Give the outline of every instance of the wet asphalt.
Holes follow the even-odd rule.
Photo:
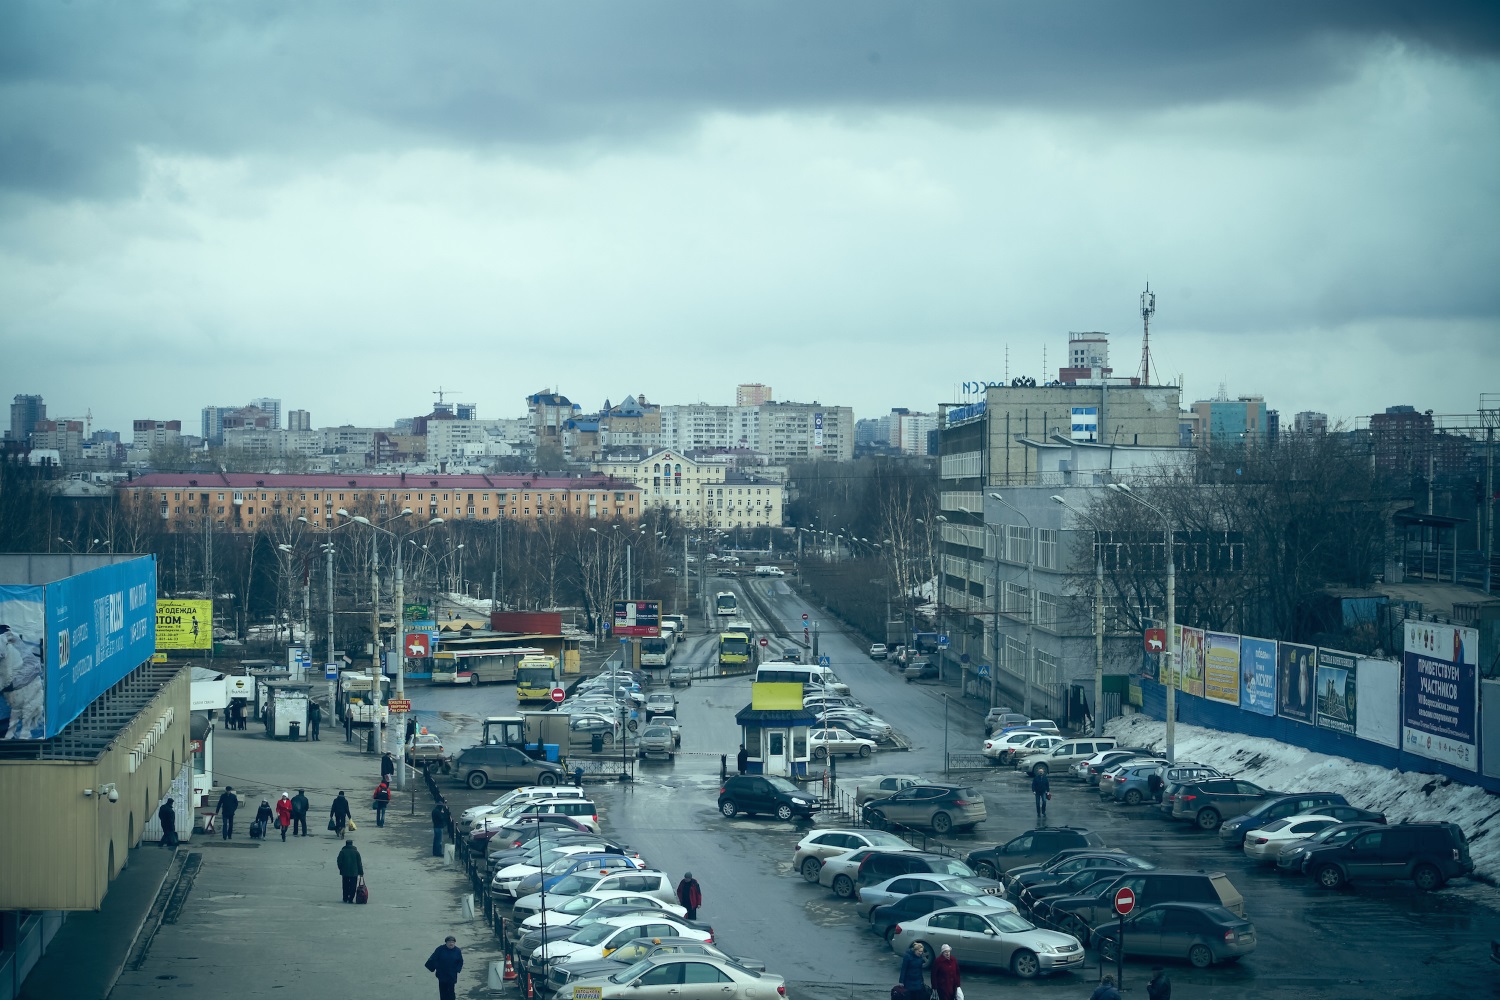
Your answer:
[[[1101,804],[1095,792],[1055,776],[1048,821],[1094,829],[1112,846],[1125,848],[1165,867],[1224,871],[1245,898],[1247,916],[1257,925],[1257,951],[1236,964],[1195,971],[1185,963],[1167,964],[1177,997],[1285,998],[1468,997],[1500,995],[1495,966],[1488,958],[1490,937],[1500,936],[1500,891],[1466,879],[1426,895],[1408,883],[1357,886],[1333,893],[1253,864],[1212,835],[1158,817],[1155,807]],[[675,761],[642,762],[632,783],[591,785],[605,828],[677,878],[691,870],[702,885],[705,902],[699,918],[709,920],[725,950],[759,958],[788,981],[789,993],[798,997],[884,997],[896,978],[897,958],[858,915],[855,904],[805,881],[790,866],[796,843],[810,828],[842,825],[831,815],[811,823],[722,817],[716,807],[722,753],[732,765],[739,738],[733,715],[751,700],[748,678],[703,679],[677,691],[683,748]],[[955,752],[977,750],[983,734],[978,705],[960,706],[956,688],[904,682],[890,666],[869,660],[861,646],[823,624],[818,645],[853,693],[910,739],[912,750],[838,762],[839,778],[899,771],[942,778],[944,742]],[[972,836],[951,836],[947,842],[959,851],[1000,843],[1036,825],[1027,781],[1006,767],[950,775],[982,791],[989,817]],[[478,719],[515,710],[513,690],[505,685],[474,690],[420,688],[412,693],[421,721],[459,747],[478,735]],[[1005,974],[964,970],[965,994],[972,1000],[1001,995],[1088,997],[1101,971],[1092,952],[1086,970],[1025,982]],[[802,613],[824,620],[780,582],[738,580],[715,589],[756,587],[773,618],[800,636]],[[699,626],[678,649],[676,663],[710,663],[716,644]],[[1144,996],[1152,962],[1126,962],[1125,995]],[[471,792],[448,779],[445,790],[456,810],[500,794]]]

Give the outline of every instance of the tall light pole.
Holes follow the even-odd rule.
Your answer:
[[[1003,499],[999,493],[990,492],[989,497],[1014,512],[1023,519],[1028,529],[1028,542],[1027,583],[1029,607],[1027,617],[1027,655],[1025,684],[1026,688],[1023,701],[1023,710],[1030,718],[1032,711],[1032,690],[1034,683],[1034,665],[1035,661],[1034,624],[1038,605],[1034,579],[1036,541],[1034,529],[1027,515],[1016,506]]]
[[[1102,535],[1098,523],[1090,516],[1069,503],[1061,496],[1055,495],[1050,498],[1088,523],[1094,531],[1094,547],[1096,556],[1094,606],[1095,669],[1094,700],[1094,722],[1093,733],[1096,737],[1102,735],[1103,721],[1104,644]]]
[[[1173,643],[1175,628],[1175,555],[1172,523],[1165,513],[1143,499],[1125,484],[1110,484],[1110,489],[1129,497],[1162,519],[1167,562],[1166,592],[1167,608],[1166,637],[1163,654],[1166,661],[1166,673],[1168,684],[1166,696],[1165,755],[1169,762],[1175,763],[1175,697],[1178,684],[1176,657],[1173,651]]]

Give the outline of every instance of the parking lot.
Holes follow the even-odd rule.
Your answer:
[[[1247,916],[1256,924],[1258,949],[1239,964],[1198,971],[1183,963],[1169,967],[1180,996],[1409,997],[1492,994],[1489,940],[1500,928],[1489,894],[1464,881],[1434,893],[1421,893],[1409,882],[1363,885],[1331,892],[1251,863],[1238,851],[1221,847],[1218,836],[1160,818],[1157,809],[1100,803],[1095,792],[1056,774],[1048,822],[1092,828],[1111,846],[1123,848],[1163,867],[1224,871],[1243,895]],[[705,900],[700,917],[711,922],[725,950],[761,959],[797,996],[879,996],[896,981],[897,958],[858,915],[855,904],[803,880],[791,865],[794,846],[811,825],[760,818],[727,820],[715,808],[721,754],[732,764],[738,738],[732,716],[749,701],[749,680],[740,677],[699,681],[677,691],[684,744],[676,760],[643,762],[631,783],[590,786],[606,831],[676,878],[690,869],[702,884]],[[895,771],[941,777],[944,740],[955,750],[979,747],[981,727],[974,714],[944,704],[941,687],[906,683],[839,634],[824,630],[819,645],[856,696],[912,739],[911,751],[838,761],[840,778]],[[1026,780],[1007,767],[950,775],[975,786],[985,796],[989,819],[971,836],[949,836],[946,843],[960,852],[1005,841],[1032,826],[1033,802]],[[1038,996],[1087,996],[1098,974],[1097,958],[1091,951],[1085,971],[1031,981],[965,969],[965,992],[977,997],[1012,991]],[[780,582],[738,581],[761,588],[772,613],[800,627],[801,604]],[[714,646],[698,634],[687,645],[687,663],[708,662]],[[456,808],[493,797],[446,784]],[[1126,983],[1142,990],[1150,962],[1127,962]],[[830,815],[815,822],[819,827],[839,825]]]

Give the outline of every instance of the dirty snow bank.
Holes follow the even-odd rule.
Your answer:
[[[1352,805],[1383,811],[1390,822],[1444,820],[1459,824],[1469,840],[1476,877],[1492,884],[1500,877],[1500,798],[1481,788],[1454,782],[1445,776],[1394,771],[1273,741],[1178,723],[1175,734],[1177,759],[1198,762],[1278,791],[1328,791],[1342,793]],[[1165,723],[1137,714],[1112,719],[1105,728],[1124,746],[1164,746]]]

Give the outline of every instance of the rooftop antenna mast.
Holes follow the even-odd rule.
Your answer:
[[[1140,295],[1140,311],[1143,321],[1143,341],[1141,363],[1138,377],[1141,384],[1148,385],[1152,384],[1151,377],[1152,361],[1149,340],[1149,333],[1151,320],[1156,310],[1156,295],[1150,290],[1148,281],[1145,291]]]

